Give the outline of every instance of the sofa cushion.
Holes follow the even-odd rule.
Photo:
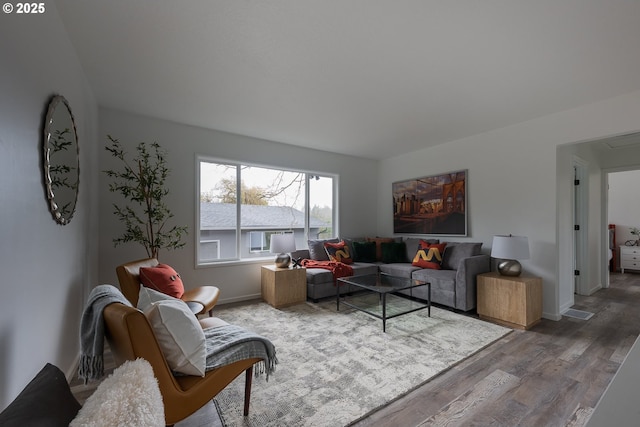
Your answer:
[[[413,266],[411,263],[405,262],[407,263],[398,263],[382,264],[378,265],[380,272],[394,276],[399,277],[411,278],[411,274],[415,271],[420,269],[420,267]]]
[[[353,262],[349,248],[347,244],[343,240],[337,243],[327,242],[324,243],[324,247],[328,257],[330,261],[341,262],[345,264],[352,264]]]
[[[426,241],[421,240],[418,248],[412,261],[413,266],[429,269],[433,269],[440,270],[443,259],[443,254],[446,249],[446,243],[431,244]]]
[[[387,243],[397,241],[393,238],[375,237],[368,237],[365,239],[369,242],[374,242],[376,245],[376,261],[382,261],[382,250],[381,245],[383,242]]]
[[[376,263],[376,246],[375,242],[364,242],[352,241],[353,251],[353,256],[355,262],[361,262]]]
[[[481,254],[482,242],[449,242],[444,252],[442,264],[442,269],[451,270],[456,270],[459,264],[462,259]]]
[[[307,283],[315,285],[320,284],[331,282],[333,281],[333,275],[331,271],[326,269],[318,268],[306,268],[306,275]]]
[[[381,261],[384,263],[397,263],[408,262],[406,255],[406,244],[403,242],[381,242],[381,248],[382,256]]]
[[[325,250],[324,243],[329,242],[335,243],[339,242],[339,239],[336,238],[332,239],[308,240],[308,247],[309,251],[310,259],[314,260],[323,261],[328,261],[329,259],[327,254]]]
[[[62,371],[48,362],[20,393],[0,414],[0,425],[6,427],[40,426],[67,427],[77,414],[81,406],[72,394],[66,378]]]

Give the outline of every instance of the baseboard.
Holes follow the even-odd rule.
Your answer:
[[[78,369],[81,355],[82,354],[78,353],[74,360],[70,369],[66,371],[65,375],[68,382],[70,382],[74,379],[75,379]]]

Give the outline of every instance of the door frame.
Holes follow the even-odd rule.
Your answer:
[[[573,266],[574,271],[579,269],[580,275],[574,275],[574,293],[581,295],[589,295],[589,289],[588,285],[589,281],[588,255],[587,248],[589,223],[588,212],[588,167],[589,163],[580,157],[574,155],[572,161],[574,173],[574,180],[578,179],[581,185],[572,184],[572,217],[574,226],[579,223],[581,229],[575,230],[572,235],[573,243]]]

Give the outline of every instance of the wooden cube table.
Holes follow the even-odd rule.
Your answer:
[[[529,329],[540,321],[542,316],[542,278],[522,276],[515,277],[503,276],[496,272],[478,274],[477,279],[477,311],[480,318],[486,320],[506,326],[519,329]]]
[[[262,298],[269,304],[276,308],[279,308],[300,303],[305,302],[307,297],[306,272],[306,268],[278,268],[273,265],[264,265],[261,269],[261,288]]]

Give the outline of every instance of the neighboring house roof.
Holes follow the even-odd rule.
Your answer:
[[[304,212],[288,207],[256,205],[242,205],[241,212],[241,219],[243,228],[261,229],[300,229],[304,228]],[[231,204],[219,203],[201,202],[200,205],[201,230],[211,230],[232,229],[236,229],[236,204]],[[316,228],[329,227],[331,224],[314,217],[310,217],[310,228]]]

